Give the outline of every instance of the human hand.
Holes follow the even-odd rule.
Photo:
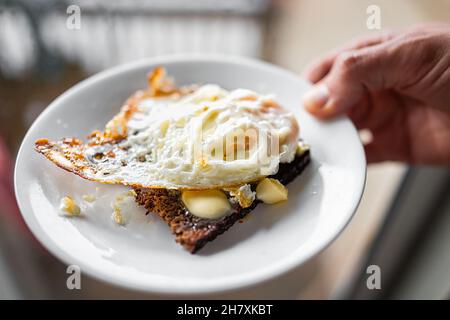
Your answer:
[[[358,129],[367,129],[371,131],[373,138],[365,147],[368,163],[388,160],[402,161],[414,164],[427,164],[450,165],[450,24],[427,24],[400,31],[390,32],[360,39],[333,52],[310,65],[305,72],[305,77],[315,84],[314,88],[305,95],[303,101],[306,109],[312,114],[321,119],[327,119],[343,113],[348,114]]]

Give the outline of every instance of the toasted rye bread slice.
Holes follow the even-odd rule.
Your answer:
[[[181,192],[177,190],[163,189],[150,189],[136,188],[136,202],[147,209],[147,213],[154,212],[164,219],[171,229],[176,238],[176,241],[192,253],[196,252],[204,246],[208,242],[213,240],[228,229],[237,221],[243,218],[257,206],[260,201],[256,199],[250,207],[242,208],[238,203],[232,204],[232,212],[228,215],[220,219],[216,220],[203,219],[192,215],[184,205],[181,199]],[[291,163],[286,163],[280,164],[278,173],[270,177],[280,180],[282,184],[286,185],[297,177],[304,169],[308,164],[310,160],[310,154],[308,150],[300,155],[297,155]],[[256,185],[251,185],[252,190],[255,191]]]

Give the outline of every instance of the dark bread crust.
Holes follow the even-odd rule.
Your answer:
[[[176,238],[176,241],[185,247],[190,253],[195,253],[200,249],[208,242],[213,240],[228,229],[237,221],[243,218],[257,206],[260,201],[256,199],[250,207],[243,208],[237,203],[232,205],[232,213],[218,220],[211,220],[199,218],[191,214],[185,207],[181,199],[181,192],[177,190],[163,189],[152,189],[136,188],[136,202],[146,208],[147,212],[154,212],[164,219],[171,229]],[[282,184],[286,185],[297,177],[304,169],[310,161],[310,153],[308,150],[300,155],[297,155],[291,163],[286,163],[280,164],[278,173],[270,177],[280,180]],[[256,189],[256,184],[251,185],[253,191]]]

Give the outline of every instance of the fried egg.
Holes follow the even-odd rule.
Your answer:
[[[102,183],[127,185],[148,188],[205,189],[230,187],[260,180],[266,176],[277,173],[279,163],[289,163],[294,159],[298,144],[299,128],[294,115],[281,107],[272,95],[262,95],[247,89],[226,90],[214,84],[177,88],[165,77],[162,69],[158,68],[149,77],[150,86],[148,90],[139,91],[129,98],[119,113],[106,126],[105,130],[93,132],[85,143],[75,138],[52,141],[40,138],[35,144],[36,150],[59,166],[84,178]]]

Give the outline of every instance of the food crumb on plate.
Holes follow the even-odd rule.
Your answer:
[[[81,211],[80,207],[76,204],[75,200],[70,196],[66,196],[61,199],[60,204],[60,209],[65,215],[70,216],[79,216],[81,215]]]
[[[86,194],[82,196],[82,199],[86,202],[91,203],[95,201],[96,199],[95,195],[91,194]]]
[[[130,191],[120,193],[116,195],[114,200],[111,204],[112,209],[113,207],[112,219],[115,223],[122,226],[128,223],[130,219],[131,212],[136,208],[135,200],[136,192],[133,190],[128,190]]]

